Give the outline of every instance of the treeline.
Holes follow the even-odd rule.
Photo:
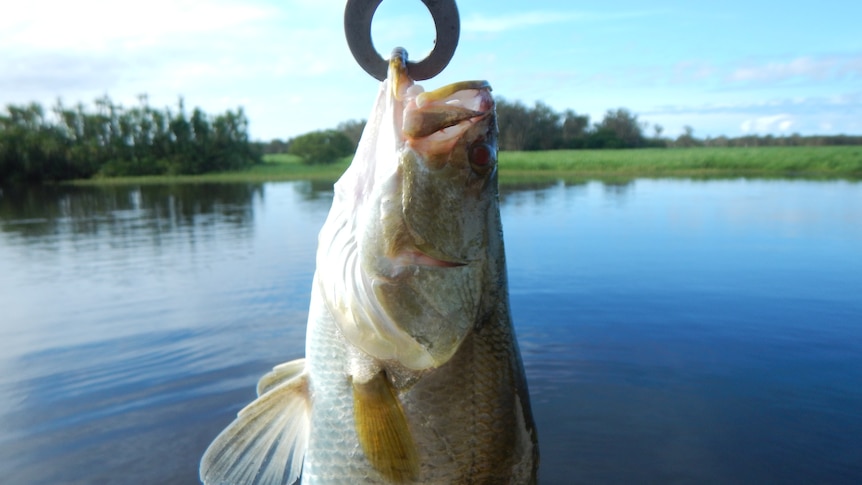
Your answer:
[[[496,104],[499,133],[498,147],[502,150],[524,151],[593,148],[630,148],[666,145],[664,140],[645,137],[643,131],[648,125],[639,121],[637,116],[622,108],[615,111],[608,111],[601,122],[591,125],[588,115],[579,115],[570,109],[560,114],[538,101],[532,109],[520,103],[498,99]],[[298,155],[305,162],[310,164],[331,162],[355,150],[366,122],[351,120],[340,124],[334,129],[311,132],[285,141],[277,139],[260,145],[263,153],[292,153]]]
[[[591,123],[589,115],[578,114],[572,110],[558,112],[538,101],[532,107],[498,98],[496,104],[499,133],[498,145],[501,150],[524,151],[576,149],[664,148],[705,146],[712,147],[811,146],[834,145],[862,145],[862,136],[837,135],[833,136],[804,136],[797,134],[786,136],[762,135],[749,135],[737,137],[696,138],[692,127],[686,126],[683,133],[675,138],[663,137],[664,128],[660,125],[639,121],[638,116],[623,108],[608,110],[599,122]],[[304,134],[286,141],[276,139],[259,145],[262,152],[269,153],[295,153],[307,163],[325,163],[332,162],[354,151],[366,121],[349,121],[340,124],[337,128]]]
[[[749,135],[737,137],[718,136],[701,139],[694,136],[694,128],[686,126],[683,133],[675,138],[663,137],[664,128],[660,125],[639,121],[638,116],[623,108],[607,111],[601,121],[591,124],[589,115],[578,114],[572,110],[558,112],[541,102],[536,102],[532,107],[498,98],[496,104],[499,133],[498,145],[501,150],[524,151],[575,149],[663,148],[704,146],[713,147],[808,146],[839,145],[862,145],[862,136],[837,135],[831,136],[816,135],[808,136],[794,134],[787,136],[761,135]],[[335,161],[332,155],[328,158],[305,154],[332,152],[334,146],[346,147],[345,139],[350,139],[354,150],[364,127],[365,121],[349,121],[340,124],[337,128],[303,135],[287,141],[275,140],[261,145],[261,150],[267,153],[295,153],[310,163],[319,163],[323,160]],[[331,145],[324,150],[320,143],[306,143],[315,140]],[[302,150],[292,143],[301,140]]]
[[[643,135],[648,125],[638,120],[638,117],[626,109],[608,110],[601,122],[590,124],[589,115],[580,115],[570,109],[560,113],[541,102],[536,102],[532,108],[518,102],[512,102],[497,98],[497,117],[499,129],[498,145],[501,150],[526,151],[566,149],[600,149],[637,148],[651,146],[662,146],[658,138],[649,139]]]
[[[760,135],[749,135],[738,137],[720,137],[701,139],[695,138],[693,127],[685,126],[684,133],[675,138],[662,137],[664,129],[661,125],[639,121],[638,116],[623,108],[607,111],[601,121],[591,124],[588,115],[580,115],[571,110],[557,112],[539,101],[531,108],[521,103],[497,100],[498,123],[500,131],[499,146],[501,150],[531,151],[535,150],[664,147],[691,147],[698,146],[721,147],[856,145],[862,145],[862,136],[837,135],[833,136],[803,136],[795,133],[789,136]]]
[[[769,134],[761,136],[757,135],[749,135],[737,137],[729,137],[723,136],[700,139],[694,137],[692,128],[686,125],[685,132],[674,140],[665,139],[665,146],[680,147],[694,147],[698,146],[713,147],[754,147],[777,146],[828,146],[851,145],[862,145],[862,136],[842,135],[819,135],[803,136],[797,133],[786,136],[776,136]]]
[[[146,95],[141,95],[139,106],[128,109],[114,103],[106,96],[95,101],[95,110],[91,111],[81,103],[73,107],[64,106],[60,100],[48,113],[37,102],[24,106],[7,106],[5,113],[0,113],[0,183],[54,181],[89,177],[93,176],[189,174],[238,169],[261,161],[261,151],[249,140],[247,119],[241,108],[211,117],[197,108],[188,115],[181,98],[175,111],[168,108],[161,110],[149,106]]]
[[[628,148],[652,146],[665,146],[662,140],[644,138],[643,131],[647,125],[638,121],[637,116],[622,108],[615,111],[609,111],[600,123],[590,125],[588,115],[579,115],[571,110],[560,113],[554,112],[550,107],[539,102],[531,109],[520,103],[512,103],[499,98],[496,104],[499,133],[498,147],[502,150],[522,151],[591,148]],[[260,145],[262,153],[290,153],[298,155],[305,163],[311,164],[332,162],[356,149],[366,122],[351,120],[340,124],[334,129],[324,130],[307,133],[288,140],[275,139]]]

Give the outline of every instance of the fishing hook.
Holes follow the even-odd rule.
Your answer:
[[[427,80],[439,74],[448,64],[452,58],[458,43],[460,31],[460,20],[455,0],[422,0],[431,14],[435,24],[436,34],[435,45],[429,56],[418,62],[407,62],[408,75],[415,80]],[[376,50],[371,39],[371,24],[374,13],[383,0],[348,0],[345,8],[344,25],[348,45],[355,59],[362,68],[373,77],[381,81],[387,77],[388,63]]]

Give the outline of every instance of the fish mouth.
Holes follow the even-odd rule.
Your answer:
[[[475,92],[484,91],[490,92],[491,88],[489,82],[482,80],[470,80],[453,83],[434,90],[420,93],[416,97],[416,103],[417,107],[422,108],[435,103],[442,104],[463,104],[467,108],[479,111],[487,111],[493,104],[492,100],[478,99],[474,98]]]
[[[410,249],[399,252],[393,259],[395,266],[413,266],[443,268],[453,268],[466,266],[469,263],[466,261],[462,261],[435,254],[437,258],[417,249]]]
[[[403,121],[403,134],[409,139],[418,140],[437,134],[444,134],[445,138],[462,133],[472,124],[486,117],[492,112],[494,104],[490,94],[490,85],[485,81],[462,81],[445,86],[435,90],[417,94],[412,103],[408,104]]]

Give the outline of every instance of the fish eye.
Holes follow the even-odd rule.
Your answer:
[[[479,142],[470,146],[468,150],[468,159],[474,171],[481,175],[486,174],[493,166],[494,158],[492,150],[487,144]]]

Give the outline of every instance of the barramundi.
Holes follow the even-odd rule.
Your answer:
[[[208,447],[200,466],[200,478],[207,484],[302,484],[415,483],[525,484],[537,482],[538,443],[522,361],[511,321],[497,183],[497,133],[494,104],[487,81],[465,81],[426,92],[409,77],[405,54],[395,53],[352,162],[335,186],[332,208],[320,232],[307,329],[305,358],[278,365],[258,382],[258,396]]]

